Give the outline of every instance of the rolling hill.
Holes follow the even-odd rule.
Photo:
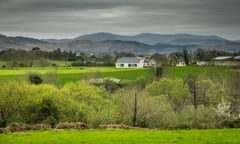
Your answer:
[[[61,48],[63,50],[70,50],[74,52],[80,52],[103,53],[128,52],[140,54],[144,54],[161,53],[168,54],[174,52],[178,52],[186,49],[192,52],[199,48],[210,50],[215,50],[232,52],[236,52],[240,51],[240,41],[232,41],[216,36],[204,36],[185,34],[158,34],[144,33],[133,36],[129,36],[119,35],[108,33],[95,33],[81,36],[71,39],[43,39],[41,40],[32,38],[22,37],[9,37],[4,35],[0,35],[0,51],[5,50],[10,48],[17,49],[21,49],[30,50],[34,47],[38,47],[43,50],[50,51],[57,48]]]

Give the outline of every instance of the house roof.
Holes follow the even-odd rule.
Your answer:
[[[240,60],[240,56],[235,56],[234,59],[236,60]]]
[[[117,61],[117,63],[139,63],[141,59],[142,60],[144,58],[134,57],[121,57],[123,58],[119,58]]]
[[[234,58],[231,56],[221,56],[214,58],[214,60],[228,60]]]

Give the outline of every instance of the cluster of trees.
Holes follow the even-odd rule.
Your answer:
[[[67,59],[75,56],[75,54],[71,52],[63,51],[62,51],[59,49],[58,49],[51,51],[41,51],[40,48],[36,47],[29,51],[23,50],[19,50],[11,49],[5,50],[0,52],[0,60],[9,62],[7,64],[8,67],[31,67],[34,65],[42,66],[42,67],[51,65],[50,60],[67,60]]]
[[[119,87],[109,82],[104,85],[95,86],[85,82],[68,83],[61,87],[58,87],[53,84],[36,84],[23,81],[0,81],[0,126],[4,127],[11,123],[15,122],[28,124],[43,123],[54,125],[61,122],[77,122],[81,121],[94,126],[101,124],[124,124],[141,127],[170,129],[179,128],[217,128],[222,127],[224,122],[230,120],[239,118],[240,110],[240,91],[238,87],[240,84],[239,79],[239,75],[234,76],[232,79],[226,80],[217,79],[218,81],[207,79],[203,77],[194,75],[190,75],[183,79],[162,78],[156,81],[148,82],[142,78],[135,82],[125,86]]]
[[[35,65],[42,67],[49,66],[56,66],[56,64],[50,62],[53,60],[70,61],[73,63],[68,66],[113,66],[118,58],[123,57],[133,57],[138,56],[132,53],[128,53],[124,52],[111,54],[101,54],[97,55],[88,53],[79,53],[77,54],[70,51],[63,51],[59,48],[52,51],[42,51],[39,47],[35,47],[29,51],[23,50],[7,49],[9,50],[0,51],[0,60],[9,62],[7,64],[1,67],[31,67]],[[155,60],[158,66],[162,66],[175,65],[179,61],[185,61],[186,64],[192,64],[198,61],[209,61],[218,56],[235,55],[239,55],[239,53],[234,53],[234,54],[222,51],[210,50],[198,49],[193,53],[189,53],[186,49],[181,52],[176,52],[169,55],[168,56],[160,54],[153,54],[148,58]],[[137,55],[140,56],[145,56],[143,55]]]
[[[35,65],[42,67],[51,66],[58,66],[55,64],[50,62],[52,61],[50,60],[68,61],[73,63],[72,64],[68,66],[113,66],[118,58],[121,57],[127,56],[128,57],[134,57],[135,55],[131,53],[124,53],[126,52],[118,53],[113,54],[115,55],[105,54],[98,55],[87,53],[74,53],[70,51],[63,51],[59,48],[52,51],[43,51],[39,48],[38,47],[34,47],[33,49],[29,51],[25,50],[7,49],[9,50],[0,51],[0,60],[9,62],[7,63],[8,64],[1,67],[31,67]]]

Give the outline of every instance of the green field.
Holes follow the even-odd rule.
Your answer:
[[[188,66],[186,67],[168,67],[164,68],[163,75],[164,77],[177,78],[184,78],[191,74],[201,75],[206,78],[207,77],[211,79],[217,78],[221,77],[226,79],[231,77],[235,75],[236,74],[240,74],[240,71],[238,70],[234,70],[234,69],[230,67],[218,66]]]
[[[117,69],[114,67],[34,67],[32,68],[24,68],[4,69],[0,69],[0,79],[23,79],[24,75],[28,73],[38,73],[44,75],[47,73],[52,72],[57,74],[59,78],[61,83],[74,82],[86,77],[87,74],[92,73],[96,73],[101,77],[112,77],[117,78],[123,80],[134,80],[142,76],[147,78],[152,78],[152,75],[150,74],[148,69]]]
[[[147,79],[152,79],[154,74],[152,71],[151,73],[149,69],[117,69],[114,67],[34,67],[30,68],[22,68],[4,69],[0,69],[0,79],[24,79],[24,76],[28,73],[38,73],[44,76],[45,74],[50,72],[54,73],[58,76],[60,83],[75,82],[80,80],[86,77],[90,73],[94,73],[98,75],[100,77],[112,77],[120,79],[124,81],[127,80],[135,80],[139,77],[144,77]],[[192,74],[202,75],[202,76],[214,79],[221,77],[225,79],[229,78],[235,75],[240,73],[239,70],[235,70],[229,67],[224,67],[210,66],[206,67],[202,66],[189,66],[187,67],[165,67],[163,71],[163,77],[178,78],[185,78],[187,75]]]
[[[239,144],[240,142],[239,133],[240,135],[240,129],[223,129],[221,130],[64,130],[56,131],[52,130],[44,131],[37,131],[16,133],[0,134],[0,143],[7,144]]]

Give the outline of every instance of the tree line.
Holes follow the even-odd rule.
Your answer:
[[[148,81],[143,78],[139,78],[136,82],[121,86],[116,87],[116,83],[107,81],[104,85],[96,85],[85,82],[68,83],[62,86],[57,86],[53,84],[49,84],[31,83],[27,81],[20,81],[0,80],[0,126],[5,127],[11,123],[30,124],[45,123],[53,126],[62,122],[83,122],[96,127],[102,124],[124,124],[138,127],[167,129],[206,128],[239,127],[240,101],[239,97],[240,93],[238,86],[240,85],[239,80],[239,73],[228,79],[210,79],[200,75],[190,75],[183,79],[169,78],[161,78],[160,80]]]
[[[7,61],[7,65],[2,65],[2,68],[7,67],[32,67],[35,65],[42,67],[53,66],[57,66],[56,64],[51,62],[52,60],[67,61],[71,62],[70,66],[113,66],[118,58],[125,57],[146,56],[144,55],[137,55],[132,53],[124,52],[117,53],[111,54],[96,54],[86,53],[82,52],[78,54],[70,51],[63,51],[59,48],[52,51],[43,51],[37,47],[33,47],[31,51],[22,50],[8,49],[0,52],[0,60]],[[149,59],[155,60],[158,66],[166,66],[175,65],[179,61],[184,61],[187,65],[196,63],[196,61],[210,61],[214,58],[218,56],[235,55],[240,55],[240,53],[230,53],[222,51],[210,50],[205,50],[199,48],[193,53],[188,52],[185,48],[182,52],[176,52],[166,55],[156,53],[149,56],[148,55]]]

